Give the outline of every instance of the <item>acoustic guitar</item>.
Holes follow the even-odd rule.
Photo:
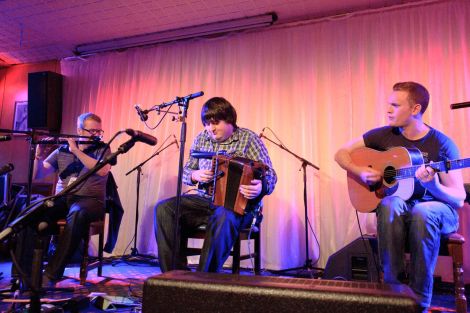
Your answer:
[[[415,177],[415,172],[424,162],[421,152],[417,149],[413,148],[395,147],[385,151],[379,151],[365,147],[362,147],[354,150],[351,154],[352,161],[359,166],[366,166],[382,172],[382,180],[376,184],[371,186],[362,182],[362,180],[349,172],[347,177],[349,196],[352,204],[355,209],[360,212],[366,213],[374,211],[381,200],[387,196],[397,196],[405,200],[422,198],[426,191]],[[464,159],[441,161],[425,165],[431,167],[437,172],[446,172],[452,170],[470,167],[470,158]]]

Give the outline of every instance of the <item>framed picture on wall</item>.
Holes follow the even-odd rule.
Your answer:
[[[28,123],[28,102],[26,101],[16,101],[15,104],[14,119],[13,126],[13,130],[22,131],[27,131],[28,129],[27,125]]]

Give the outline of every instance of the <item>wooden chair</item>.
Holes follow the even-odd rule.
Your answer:
[[[88,272],[89,271],[97,268],[97,275],[101,277],[102,275],[103,258],[104,238],[104,220],[99,220],[91,223],[88,229],[88,233],[84,236],[83,254],[82,259],[80,265],[80,284],[83,285],[85,284]],[[91,236],[95,235],[99,235],[98,254],[98,259],[90,264],[89,260],[88,249]],[[62,234],[67,222],[65,219],[57,220],[57,224],[59,228],[59,237],[61,233]]]
[[[259,226],[255,226],[253,230],[250,235],[250,238],[248,238],[249,232],[249,228],[241,230],[239,235],[235,242],[234,246],[230,254],[233,258],[232,263],[232,274],[239,274],[240,270],[240,261],[252,258],[254,258],[254,270],[256,275],[259,275],[261,272],[261,251],[260,234],[261,230]],[[253,252],[249,253],[250,254],[241,255],[241,240],[247,240],[249,239],[254,241],[254,247]],[[202,225],[193,233],[188,237],[191,239],[204,239],[206,231],[206,225]],[[201,251],[201,248],[197,248],[188,247],[186,250],[186,256],[200,255]]]
[[[467,312],[467,303],[465,293],[465,286],[463,276],[463,244],[466,242],[463,236],[457,233],[453,233],[446,236],[441,236],[441,244],[439,254],[441,256],[449,256],[452,258],[453,268],[453,274],[455,293],[456,313],[463,313]]]
[[[439,253],[440,256],[449,256],[452,258],[453,268],[453,274],[455,293],[456,313],[462,313],[467,312],[467,303],[465,293],[465,286],[463,276],[463,245],[465,242],[465,238],[461,235],[457,233],[452,233],[452,234],[445,236],[441,238],[441,245]],[[465,202],[470,203],[470,184],[463,184],[466,192],[466,197]]]

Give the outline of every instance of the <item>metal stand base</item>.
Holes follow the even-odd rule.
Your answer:
[[[303,266],[291,268],[275,271],[271,270],[272,273],[277,275],[281,275],[290,276],[298,278],[321,278],[323,274],[323,269],[321,268],[314,267],[311,260],[309,258]]]

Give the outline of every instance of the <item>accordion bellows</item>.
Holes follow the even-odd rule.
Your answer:
[[[222,206],[235,212],[242,216],[250,201],[241,194],[239,190],[240,185],[249,185],[252,179],[261,179],[264,177],[267,167],[264,163],[241,157],[234,157],[223,155],[217,155],[212,158],[212,167],[214,174],[214,184],[209,187],[209,193],[212,197],[214,205],[218,206]]]

